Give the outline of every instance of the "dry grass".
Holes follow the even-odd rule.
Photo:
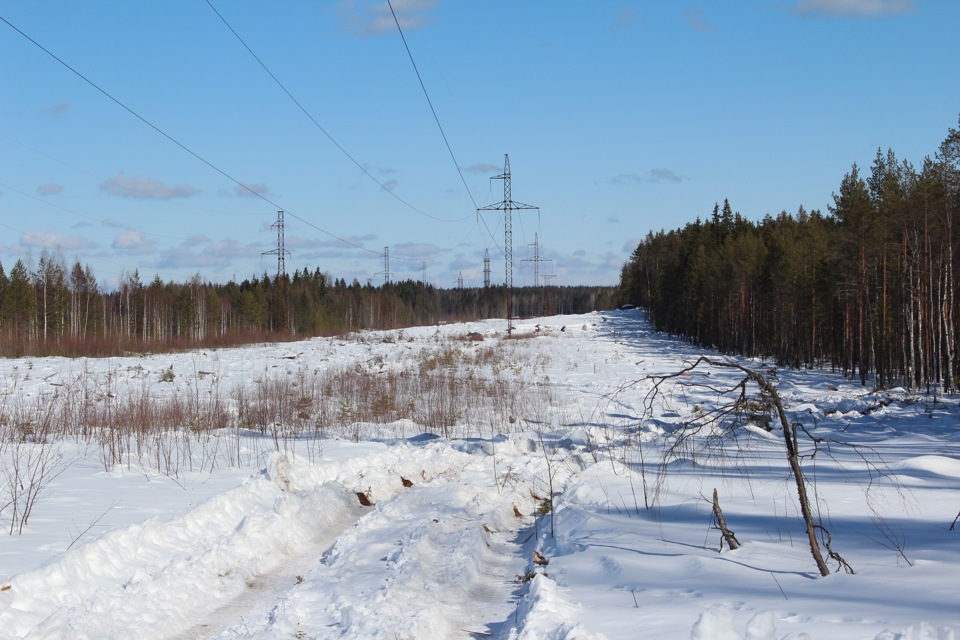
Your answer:
[[[312,458],[319,456],[325,438],[403,438],[427,432],[453,438],[474,435],[493,436],[523,428],[528,422],[538,422],[557,404],[549,384],[534,382],[536,370],[544,361],[518,349],[516,342],[490,340],[474,344],[441,337],[413,358],[403,354],[380,356],[328,369],[312,368],[305,362],[294,372],[272,369],[227,389],[216,372],[196,371],[191,380],[183,380],[170,369],[157,374],[138,373],[135,384],[119,387],[119,371],[94,374],[84,369],[46,389],[41,397],[29,398],[19,390],[27,385],[17,372],[6,377],[6,394],[0,397],[0,442],[20,443],[74,440],[94,447],[104,468],[131,464],[176,477],[184,472],[257,463],[268,451],[290,451]],[[401,332],[379,337],[380,343],[405,342]],[[370,336],[354,337],[362,345]]]
[[[148,354],[171,353],[202,349],[228,348],[260,343],[289,342],[303,340],[305,336],[287,331],[261,331],[234,330],[220,334],[212,332],[205,338],[197,339],[180,336],[161,339],[145,339],[139,336],[91,335],[80,337],[66,335],[46,340],[28,340],[0,333],[0,357],[49,357],[54,356],[71,358],[124,356],[134,354]],[[331,335],[328,331],[310,335]]]

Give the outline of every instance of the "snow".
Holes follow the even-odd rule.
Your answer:
[[[0,513],[0,638],[497,638],[513,640],[621,638],[767,640],[819,638],[955,640],[960,629],[959,532],[948,530],[960,507],[960,409],[955,398],[912,396],[901,388],[874,393],[829,371],[776,371],[775,380],[791,417],[822,441],[804,462],[817,513],[832,535],[832,547],[857,571],[820,577],[811,557],[779,434],[751,423],[733,440],[704,432],[662,458],[687,421],[717,405],[716,389],[735,377],[733,371],[701,370],[665,388],[650,407],[651,376],[675,372],[705,352],[651,331],[638,310],[533,319],[517,323],[519,338],[507,340],[500,320],[233,349],[98,360],[45,358],[0,360],[0,408],[24,413],[73,384],[98,398],[163,397],[209,402],[279,380],[294,386],[345,367],[385,375],[437,366],[436,350],[453,348],[482,375],[523,390],[515,407],[478,405],[454,394],[448,400],[457,419],[442,437],[413,420],[328,424],[312,439],[238,429],[201,433],[179,430],[146,442],[123,442],[119,463],[101,444],[74,437],[53,442],[57,470],[20,535],[9,535],[10,509]],[[730,551],[712,525],[713,489],[742,547]],[[736,360],[766,373],[771,362]],[[479,343],[458,340],[470,331],[485,336]]]

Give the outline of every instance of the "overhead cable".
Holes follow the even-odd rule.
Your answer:
[[[356,166],[370,179],[401,203],[412,210],[431,219],[444,222],[458,222],[467,219],[470,214],[461,218],[451,219],[438,217],[425,212],[406,201],[384,185],[347,151],[307,110],[265,64],[209,0],[205,0],[207,4],[249,53],[280,88],[315,126]]]
[[[454,163],[463,184],[473,204],[475,211],[478,207],[477,204],[466,182],[459,164],[456,159],[425,86],[422,78],[407,42],[394,9],[390,0],[386,0],[405,47],[431,111],[445,143],[450,156]]]
[[[11,23],[5,17],[0,16],[0,20],[13,29],[26,39],[105,96],[146,125],[183,150],[236,185],[258,198],[278,209],[284,209],[287,214],[304,224],[338,241],[368,253],[379,256],[379,252],[369,249],[330,232],[293,213],[249,187],[192,150],[165,132],[91,80]]]

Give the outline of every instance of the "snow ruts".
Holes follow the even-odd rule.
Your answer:
[[[475,453],[453,451],[450,444],[431,444],[416,453],[424,469],[410,476],[415,485],[386,499],[381,498],[374,508],[338,537],[321,561],[304,574],[304,580],[280,598],[269,616],[254,625],[248,619],[225,630],[221,638],[470,638],[488,631],[492,623],[509,618],[515,607],[516,578],[530,561],[521,556],[517,531],[531,523],[530,517],[516,518],[514,506],[529,514],[534,506],[531,491],[543,458],[511,455],[513,479],[496,489],[489,443],[463,446]],[[372,492],[376,501],[378,491],[375,485]]]
[[[456,451],[450,443],[433,442],[420,445],[400,443],[345,462],[311,465],[292,463],[278,453],[265,469],[240,486],[168,522],[152,519],[112,533],[38,570],[18,576],[0,606],[0,636],[31,638],[156,638],[160,628],[167,638],[226,637],[286,638],[291,637],[464,637],[510,615],[514,578],[526,565],[513,539],[524,521],[513,514],[515,504],[528,514],[534,509],[530,490],[540,468],[536,456],[513,461],[513,479],[497,490],[488,443],[460,446],[474,452]],[[355,492],[368,493],[376,506],[361,507]],[[414,481],[405,489],[401,477]]]

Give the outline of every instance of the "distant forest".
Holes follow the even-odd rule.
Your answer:
[[[715,207],[708,221],[697,220],[680,229],[647,234],[622,270],[617,301],[645,307],[655,328],[726,353],[772,358],[781,365],[797,368],[829,366],[874,387],[902,386],[956,392],[960,375],[960,332],[955,278],[960,268],[960,132],[952,128],[933,157],[925,157],[919,168],[879,149],[868,174],[855,164],[842,179],[827,213],[800,209],[793,215],[783,212],[754,223],[733,212],[728,201]]]
[[[163,282],[157,275],[150,283],[143,283],[137,271],[124,277],[114,291],[102,291],[91,268],[76,262],[69,269],[62,255],[43,251],[34,269],[18,259],[8,274],[0,262],[0,357],[31,355],[97,355],[236,345],[257,341],[291,340],[368,329],[391,329],[455,321],[506,317],[506,287],[438,289],[431,285],[409,280],[375,286],[331,278],[319,270],[298,270],[291,276],[253,278],[221,285],[202,282],[199,274],[186,283]],[[553,286],[513,288],[514,318],[551,313],[582,313],[611,305],[615,287]]]

